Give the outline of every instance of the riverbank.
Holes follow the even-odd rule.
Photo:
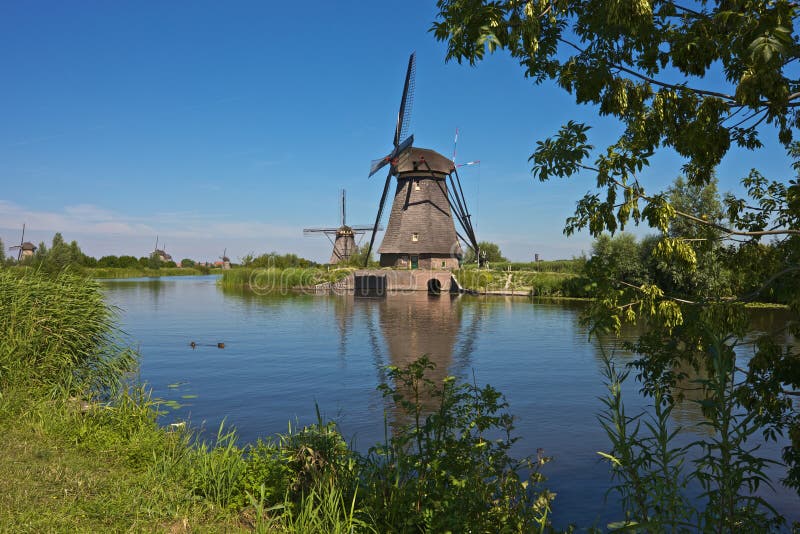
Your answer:
[[[201,269],[186,267],[182,268],[174,267],[165,267],[160,269],[142,268],[83,268],[82,272],[87,276],[94,279],[120,279],[129,278],[152,277],[193,276],[222,273],[222,269]]]
[[[223,288],[234,289],[246,289],[261,293],[278,292],[291,289],[313,289],[317,285],[341,281],[357,269],[353,268],[324,268],[311,267],[307,268],[239,268],[223,271],[219,283]]]

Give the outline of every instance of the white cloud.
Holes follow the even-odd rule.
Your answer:
[[[170,248],[170,252],[186,257],[214,257],[227,245],[230,254],[235,254],[234,248],[242,248],[242,254],[252,251],[263,252],[274,250],[320,255],[316,247],[302,239],[301,228],[251,220],[236,220],[232,216],[191,212],[170,212],[150,214],[146,216],[119,212],[90,204],[71,205],[55,211],[37,210],[0,198],[0,228],[5,241],[15,241],[18,237],[22,224],[26,224],[26,240],[49,242],[54,232],[61,232],[67,240],[77,239],[84,251],[95,256],[127,253],[137,255],[143,254],[152,247],[156,236]]]

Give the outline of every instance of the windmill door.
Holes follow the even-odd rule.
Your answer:
[[[417,255],[411,255],[411,268],[414,269],[418,269],[419,265],[419,256]]]

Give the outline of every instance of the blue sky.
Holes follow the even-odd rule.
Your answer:
[[[589,250],[591,240],[586,234],[565,238],[561,231],[578,198],[593,187],[592,176],[543,184],[531,179],[528,158],[537,141],[553,134],[569,118],[591,123],[596,146],[611,142],[619,126],[551,85],[534,86],[514,60],[501,53],[473,68],[444,61],[445,47],[428,32],[436,13],[435,2],[305,2],[301,4],[261,2],[16,2],[0,2],[0,235],[7,247],[17,241],[23,221],[30,241],[49,241],[57,230],[92,255],[149,253],[157,236],[175,258],[216,259],[225,247],[234,260],[250,252],[294,252],[322,262],[330,255],[330,244],[323,237],[303,238],[302,227],[337,224],[339,188],[348,189],[348,223],[372,223],[382,188],[382,177],[367,178],[370,160],[385,154],[390,148],[408,54],[417,51],[417,83],[411,128],[416,144],[451,155],[455,128],[460,128],[458,160],[481,159],[481,165],[464,169],[462,178],[479,239],[497,242],[510,259],[528,261],[536,251],[545,259],[567,258]],[[731,189],[752,165],[784,178],[790,163],[781,150],[771,145],[757,155],[731,153],[720,168],[720,190]],[[665,152],[645,174],[649,191],[662,186],[679,174],[680,160]]]

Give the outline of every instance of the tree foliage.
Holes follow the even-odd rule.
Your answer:
[[[480,241],[478,245],[483,261],[480,263],[488,262],[492,263],[505,262],[509,261],[503,256],[498,244],[486,241]],[[466,264],[472,263],[476,263],[476,259],[475,252],[472,248],[468,248],[462,261]]]
[[[316,263],[292,253],[282,254],[274,252],[255,256],[252,252],[241,259],[243,267],[256,268],[277,268],[281,269],[298,267],[303,268],[316,266]]]
[[[597,186],[577,202],[576,213],[565,221],[565,235],[584,230],[596,237],[625,229],[630,224],[646,224],[659,233],[647,243],[649,260],[662,274],[653,280],[627,282],[615,276],[613,264],[597,272],[592,318],[595,327],[618,329],[622,321],[645,320],[651,329],[633,347],[641,356],[637,366],[645,387],[675,381],[674,369],[685,361],[703,369],[728,388],[722,398],[708,387],[709,402],[731,402],[748,411],[770,437],[787,430],[793,444],[783,452],[789,470],[785,482],[800,490],[800,419],[791,401],[800,389],[800,359],[796,349],[778,346],[767,334],[758,338],[749,362],[718,366],[710,355],[721,346],[729,358],[737,358],[733,347],[744,342],[747,331],[744,304],[770,294],[779,297],[796,315],[800,311],[800,144],[795,139],[800,123],[800,86],[796,66],[800,46],[794,24],[800,5],[790,1],[706,1],[683,4],[670,0],[493,0],[438,0],[439,15],[431,31],[447,44],[447,58],[473,65],[495,50],[504,49],[520,62],[526,76],[537,83],[552,82],[575,97],[576,103],[593,105],[601,114],[618,119],[623,133],[606,146],[594,146],[589,125],[570,120],[551,138],[538,142],[530,158],[533,176],[540,181],[590,175]],[[726,195],[720,207],[712,201],[718,165],[732,149],[754,155],[767,137],[776,140],[796,163],[782,176],[767,178],[754,168],[745,176],[722,176],[723,181],[740,178],[746,196]],[[683,180],[670,189],[657,190],[648,183],[648,168],[655,153],[670,149],[683,158]],[[725,263],[754,267],[751,273],[714,282]],[[790,333],[800,334],[797,321],[785,326]]]

